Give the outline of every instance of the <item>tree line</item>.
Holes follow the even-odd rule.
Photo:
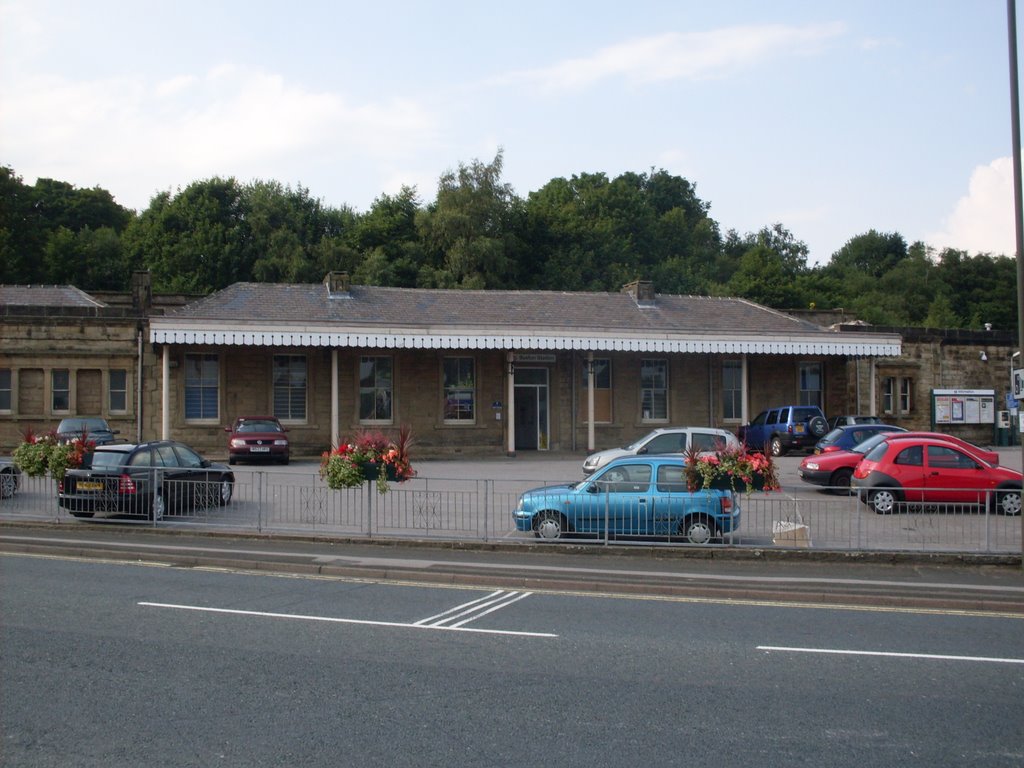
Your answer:
[[[49,178],[27,186],[11,167],[0,166],[0,282],[11,284],[72,284],[84,290],[128,290],[131,271],[149,269],[155,291],[206,294],[235,282],[316,282],[331,270],[349,272],[353,284],[476,289],[615,291],[633,279],[651,280],[659,293],[738,296],[777,309],[841,309],[871,324],[947,328],[1017,328],[1016,267],[1013,258],[948,249],[936,253],[919,241],[909,245],[899,233],[867,232],[854,236],[824,264],[808,265],[808,247],[779,222],[752,233],[723,232],[691,182],[660,169],[611,177],[601,172],[554,179],[522,198],[502,178],[502,151],[489,162],[466,162],[439,177],[435,199],[425,204],[414,187],[379,196],[366,212],[326,206],[306,188],[259,180],[248,183],[217,177],[194,182],[178,192],[159,192],[141,213],[123,207],[103,188],[83,189]]]

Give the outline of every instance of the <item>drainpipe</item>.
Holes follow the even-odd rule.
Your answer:
[[[137,331],[137,364],[136,423],[136,443],[142,443],[143,418],[144,414],[143,407],[143,332],[141,328]]]
[[[515,456],[515,404],[514,353],[510,351],[506,357],[507,381],[507,393],[506,397],[508,405],[506,410],[507,412],[506,427],[507,435],[507,456]]]

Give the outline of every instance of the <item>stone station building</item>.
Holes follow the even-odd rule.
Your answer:
[[[127,440],[174,437],[215,458],[226,455],[224,427],[239,415],[276,414],[289,429],[295,455],[315,455],[362,429],[395,433],[403,424],[412,428],[417,456],[514,454],[521,451],[583,451],[623,444],[658,426],[699,423],[733,430],[766,407],[789,403],[820,404],[827,414],[875,412],[900,425],[929,428],[925,387],[936,381],[918,346],[907,347],[907,330],[822,325],[740,299],[662,295],[640,280],[615,293],[409,289],[350,285],[345,274],[332,273],[319,285],[237,283],[206,297],[152,297],[147,273],[135,273],[131,295],[89,295],[70,287],[0,286],[0,453],[10,453],[26,428],[45,432],[66,415],[105,416]],[[906,409],[883,413],[890,386],[911,387]],[[977,339],[960,339],[931,353],[953,359],[966,347],[977,357]],[[979,371],[975,381],[946,381],[947,386],[993,386]],[[992,361],[1011,354],[994,342],[984,348]],[[890,383],[889,370],[899,370],[910,384]]]

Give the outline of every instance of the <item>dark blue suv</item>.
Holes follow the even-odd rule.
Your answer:
[[[810,449],[828,430],[828,423],[821,410],[816,406],[789,405],[764,410],[749,424],[739,428],[738,438],[751,450],[769,450],[773,456],[781,456],[792,449]]]

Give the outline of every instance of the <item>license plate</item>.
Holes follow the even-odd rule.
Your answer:
[[[799,424],[794,426],[794,432],[800,434],[804,433],[804,426],[803,424]]]
[[[77,490],[93,491],[103,490],[103,483],[94,481],[79,481],[76,485]]]
[[[250,446],[250,452],[255,453],[266,453],[270,451],[269,447],[261,446]]]

